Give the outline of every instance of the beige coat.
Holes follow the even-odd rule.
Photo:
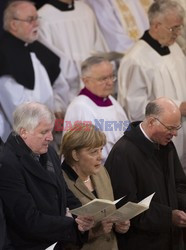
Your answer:
[[[104,199],[113,200],[113,193],[111,184],[109,176],[105,168],[103,167],[102,166],[98,174],[91,176],[91,179],[94,185],[98,198]],[[96,198],[88,189],[79,177],[75,180],[71,178],[69,178],[69,174],[68,172],[63,170],[64,177],[69,189],[73,192],[76,197],[80,200],[82,204],[85,204]],[[116,238],[113,232],[111,232],[111,233],[97,237],[97,238],[92,239],[82,247],[82,250],[116,250],[118,249],[117,245]],[[99,223],[94,227],[94,230],[100,226]]]

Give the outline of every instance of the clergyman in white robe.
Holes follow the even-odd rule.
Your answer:
[[[64,121],[63,132],[64,133],[76,123],[80,122],[87,123],[91,123],[97,127],[104,132],[106,136],[107,142],[103,149],[102,156],[103,154],[103,161],[104,163],[109,153],[113,146],[120,137],[122,137],[129,124],[129,121],[124,111],[118,102],[111,96],[107,97],[112,101],[112,105],[106,106],[99,106],[88,96],[83,94],[78,96],[72,101],[67,110]]]
[[[179,107],[182,102],[186,100],[186,59],[179,45],[175,43],[169,47],[170,53],[162,56],[144,40],[139,40],[127,55],[122,59],[118,75],[119,81],[118,100],[127,112],[128,116],[131,121],[139,120],[143,120],[144,118],[145,107],[149,101],[159,97],[164,96],[171,98]],[[173,139],[176,147],[185,172],[186,172],[186,118],[182,116],[182,127],[178,132],[178,136]]]
[[[108,49],[105,41],[100,31],[96,21],[96,17],[90,7],[86,4],[82,2],[76,1],[72,4],[73,8],[68,4],[66,3],[67,7],[63,1],[53,0],[43,6],[38,10],[38,14],[41,18],[39,30],[39,40],[48,47],[60,56],[62,62],[62,66],[63,74],[65,78],[69,85],[70,90],[69,93],[69,102],[78,94],[81,87],[80,72],[80,68],[81,62],[94,53],[101,52],[106,52]],[[68,11],[68,5],[70,9]]]
[[[5,142],[12,129],[13,119],[12,115],[16,107],[20,104],[27,101],[33,101],[40,102],[48,106],[52,111],[57,112],[65,112],[67,107],[67,100],[65,100],[65,95],[67,96],[69,89],[67,84],[66,84],[62,74],[59,75],[52,88],[47,72],[43,66],[37,58],[34,53],[31,53],[31,57],[34,69],[35,77],[35,86],[33,90],[28,89],[16,82],[15,79],[10,76],[6,76],[0,77],[0,83],[1,87],[0,94],[0,136]]]

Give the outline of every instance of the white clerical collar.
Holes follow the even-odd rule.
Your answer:
[[[142,121],[139,125],[140,128],[142,132],[147,139],[153,143],[154,143],[148,136],[145,132],[142,127]]]

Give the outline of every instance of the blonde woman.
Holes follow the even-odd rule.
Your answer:
[[[88,125],[82,123],[71,128],[63,137],[61,148],[61,154],[63,155],[64,159],[62,166],[64,177],[69,188],[81,202],[83,205],[94,199],[99,198],[113,200],[113,193],[110,180],[107,172],[104,166],[101,165],[102,159],[102,149],[106,142],[105,134],[97,129],[94,125]],[[124,233],[128,231],[130,225],[129,221],[114,223],[108,219],[96,224],[94,228],[89,233],[89,241],[81,248],[84,250],[88,249],[91,250],[99,249],[104,250],[118,250],[117,243],[114,231],[120,233]]]

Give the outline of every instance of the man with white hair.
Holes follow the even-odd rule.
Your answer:
[[[39,18],[33,2],[25,0],[15,0],[9,2],[4,11],[3,23],[4,27],[4,32],[1,38],[0,47],[0,84],[1,88],[0,95],[0,135],[5,141],[12,128],[12,114],[18,104],[27,101],[38,101],[45,104],[53,110],[58,117],[63,115],[67,106],[67,100],[68,86],[62,74],[59,57],[43,45],[37,41],[38,33],[38,20]]]
[[[10,238],[15,249],[23,250],[27,249],[34,250],[34,249],[43,250],[57,241],[59,249],[63,249],[70,243],[78,245],[82,243],[82,239],[86,239],[87,235],[81,233],[90,229],[93,224],[92,218],[80,216],[74,219],[68,210],[77,207],[81,205],[79,201],[66,186],[60,167],[60,161],[54,149],[49,145],[53,138],[52,134],[55,118],[54,114],[43,104],[32,102],[20,104],[16,109],[13,118],[13,127],[14,131],[10,134],[3,149],[3,153],[0,161],[1,165],[0,170],[0,198],[2,199]]]

